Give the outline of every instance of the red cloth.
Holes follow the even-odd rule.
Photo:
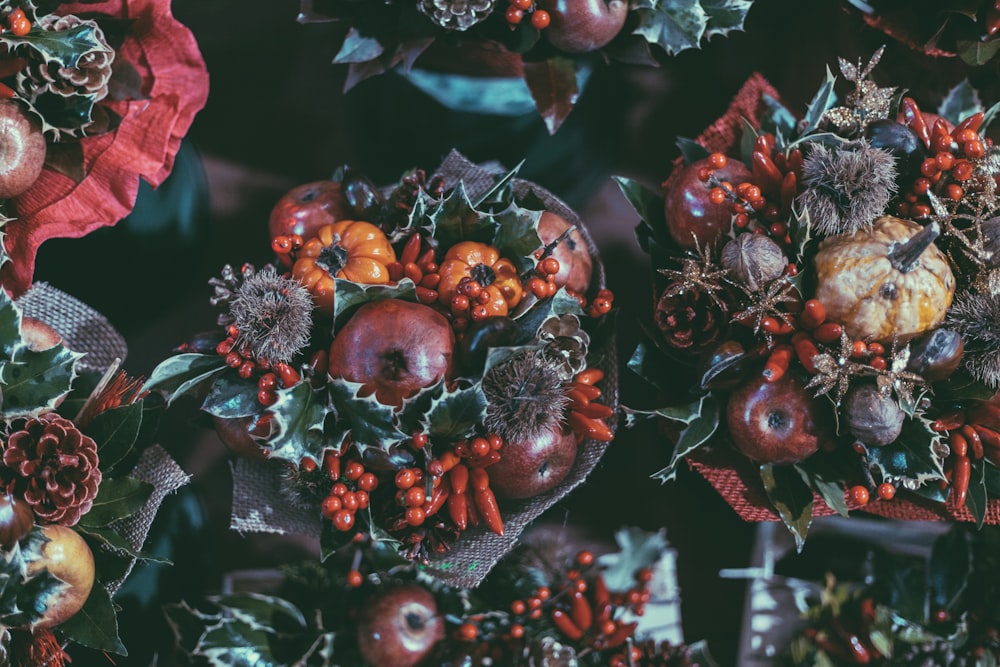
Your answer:
[[[0,282],[16,297],[31,285],[37,247],[47,239],[59,237],[78,238],[100,227],[113,225],[130,213],[136,199],[140,177],[155,188],[169,175],[178,148],[194,117],[207,100],[209,86],[206,66],[191,32],[172,17],[169,0],[108,0],[101,2],[73,2],[60,5],[59,14],[102,15],[133,21],[128,35],[115,57],[131,62],[142,79],[142,91],[148,99],[115,101],[107,98],[101,103],[122,117],[116,131],[81,139],[86,177],[80,182],[47,168],[31,188],[12,202],[16,219],[5,226],[5,246],[12,260],[0,270]]]

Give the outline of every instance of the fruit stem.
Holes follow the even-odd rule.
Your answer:
[[[935,221],[925,226],[905,242],[893,246],[888,254],[888,258],[894,269],[906,273],[915,268],[922,253],[937,239],[941,232],[939,223]]]

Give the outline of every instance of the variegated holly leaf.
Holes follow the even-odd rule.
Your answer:
[[[214,354],[183,353],[168,358],[155,367],[143,388],[145,392],[155,391],[163,394],[168,406],[177,398],[198,387],[203,383],[212,380],[219,374],[228,368],[222,356]]]
[[[9,51],[16,52],[23,47],[34,51],[43,58],[44,62],[63,68],[76,68],[80,59],[87,54],[95,52],[106,52],[110,50],[98,37],[99,28],[93,20],[85,20],[81,24],[65,30],[49,31],[33,26],[30,32],[23,36],[17,36],[6,30],[0,37],[0,44],[6,45]]]
[[[148,553],[135,549],[113,526],[95,527],[77,525],[76,530],[86,538],[93,548],[109,549],[117,554],[148,562],[170,565],[171,561],[165,558],[154,556]]]
[[[16,305],[5,290],[0,290],[0,361],[11,359],[15,348],[23,344],[21,333],[22,312]]]
[[[473,241],[491,244],[497,233],[497,224],[490,215],[476,210],[468,196],[464,184],[460,181],[448,196],[443,199],[427,214],[433,226],[433,236],[441,248],[448,248],[462,241]]]
[[[941,435],[931,429],[929,421],[918,412],[914,417],[904,421],[903,429],[899,437],[892,443],[883,447],[873,447],[868,450],[869,465],[887,481],[911,490],[922,487],[929,482],[944,479],[943,461],[948,450],[942,441]]]
[[[836,104],[837,96],[833,88],[837,78],[828,67],[826,71],[826,77],[820,88],[809,103],[804,120],[804,125],[800,134],[805,135],[817,129],[821,122],[825,113]]]
[[[384,47],[376,38],[363,35],[356,28],[352,27],[345,37],[340,49],[333,60],[333,64],[342,64],[363,63],[380,57],[384,51]]]
[[[270,449],[270,457],[289,461],[297,465],[306,456],[321,462],[325,449],[339,448],[343,438],[338,440],[328,437],[324,429],[324,424],[331,410],[326,393],[322,390],[314,390],[309,382],[300,382],[292,387],[277,390],[277,400],[270,408],[276,433],[262,445]]]
[[[504,210],[496,214],[493,219],[498,226],[493,244],[500,252],[501,256],[510,259],[522,273],[531,269],[535,266],[536,261],[532,253],[543,245],[538,234],[538,226],[542,212],[520,207],[514,202]]]
[[[264,409],[258,399],[258,386],[256,382],[241,379],[235,372],[227,375],[222,381],[214,382],[201,406],[201,410],[216,417],[225,418],[240,418],[258,414]]]
[[[67,585],[44,569],[32,576],[28,577],[28,563],[40,557],[42,547],[48,540],[40,528],[35,526],[27,536],[9,550],[0,551],[0,623],[9,627],[18,627],[27,626],[37,621],[45,612],[47,599]]]
[[[649,411],[636,410],[622,406],[625,417],[625,427],[632,427],[638,418],[661,417],[674,421],[678,421],[686,425],[679,435],[669,465],[650,476],[663,482],[676,478],[676,468],[680,461],[694,450],[708,442],[717,430],[720,422],[720,407],[712,394],[708,393],[690,404],[679,406],[672,406]]]
[[[108,590],[100,585],[95,585],[80,611],[58,626],[60,635],[65,638],[93,650],[112,653],[123,656],[129,655],[119,636],[117,614]]]
[[[427,416],[432,404],[444,391],[445,381],[441,380],[433,386],[423,388],[414,395],[404,400],[402,406],[396,413],[397,425],[402,432],[411,434],[419,432],[426,432],[429,425]]]
[[[484,420],[487,406],[487,400],[480,382],[469,383],[463,382],[454,390],[445,389],[441,395],[433,399],[426,415],[429,436],[434,443],[454,443],[467,438],[475,433],[476,429]]]
[[[966,78],[950,89],[936,113],[954,125],[958,125],[965,118],[983,110],[983,104],[978,93],[972,86]]]
[[[541,326],[551,318],[569,314],[582,318],[584,314],[576,298],[569,294],[563,286],[553,296],[541,300],[525,299],[517,310],[512,315],[521,330],[513,345],[526,345],[534,342]]]
[[[486,192],[481,195],[474,205],[477,210],[496,207],[505,208],[514,203],[513,183],[524,162],[523,160],[510,170],[495,177],[494,184]],[[536,208],[536,203],[533,191],[525,198],[529,201],[521,203],[531,208]],[[539,210],[545,207],[543,202]]]
[[[796,469],[792,466],[766,464],[760,466],[761,481],[771,503],[795,539],[797,551],[801,552],[812,520],[813,512],[813,491]]]
[[[20,416],[31,416],[54,409],[58,400],[68,394],[76,375],[75,363],[85,355],[70,350],[61,344],[52,347],[37,352],[25,346],[16,346],[10,360],[0,361],[0,390],[2,394],[2,404],[0,408],[0,417],[7,419]]]
[[[364,304],[378,300],[390,298],[416,302],[415,285],[410,279],[405,277],[396,284],[384,285],[373,285],[357,283],[346,279],[334,278],[334,321],[339,322],[344,314],[350,312]]]
[[[604,568],[602,574],[609,590],[616,592],[625,592],[634,587],[635,575],[638,570],[651,567],[660,560],[669,545],[664,528],[656,532],[648,532],[636,527],[626,527],[616,530],[615,535],[618,551],[599,556],[599,562]]]
[[[50,92],[43,92],[24,101],[30,109],[40,117],[43,132],[56,142],[65,136],[74,137],[82,137],[85,133],[84,129],[92,123],[97,94],[82,94],[62,95]]]
[[[361,453],[370,446],[385,451],[409,437],[397,427],[394,407],[379,402],[373,395],[363,397],[360,393],[364,385],[339,378],[333,378],[328,382],[329,395],[336,412],[336,421],[327,430],[335,448],[347,438]]]
[[[708,23],[704,35],[705,39],[710,39],[716,35],[726,36],[733,31],[742,31],[746,16],[752,5],[753,0],[701,0],[701,4],[708,16]]]
[[[631,7],[639,17],[639,24],[632,32],[641,36],[651,43],[659,44],[671,56],[689,48],[697,48],[709,25],[709,16],[699,0],[632,0]]]

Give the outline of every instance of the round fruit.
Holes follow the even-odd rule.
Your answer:
[[[0,105],[0,171],[0,200],[15,197],[24,192],[33,185],[41,173],[45,161],[47,145],[39,120],[15,101],[2,101]]]
[[[729,398],[726,417],[730,437],[738,450],[756,463],[788,464],[800,462],[817,452],[828,433],[819,408],[801,381],[791,373],[786,373],[774,382],[767,381],[762,375],[758,375],[736,389]]]
[[[550,21],[544,33],[551,44],[559,50],[571,53],[582,53],[596,50],[606,45],[622,30],[628,13],[628,2],[623,0],[539,0],[538,6],[548,12]]]
[[[363,384],[366,392],[375,394],[376,398],[385,405],[401,406],[404,399],[427,387],[451,376],[452,360],[455,341],[453,331],[447,319],[437,311],[427,306],[395,299],[382,299],[363,305],[337,333],[329,352],[329,371],[332,376]]]
[[[586,292],[590,284],[593,270],[593,261],[585,240],[578,229],[574,229],[567,237],[554,248],[552,256],[559,262],[559,269],[554,278],[556,284],[582,294]],[[570,223],[558,215],[545,211],[540,218],[537,232],[543,245],[547,245],[559,237],[571,227]]]
[[[905,414],[897,401],[891,396],[885,395],[873,384],[855,385],[844,397],[842,415],[848,431],[856,438],[867,445],[876,446],[884,446],[894,442],[899,436],[904,425]]]
[[[488,467],[490,487],[498,497],[513,499],[530,498],[549,491],[559,484],[569,473],[576,459],[577,445],[573,431],[563,431],[557,427],[542,432],[534,438],[523,442],[507,442],[500,451],[500,461]]]
[[[913,178],[919,175],[920,164],[927,155],[927,150],[917,133],[907,126],[889,119],[881,119],[868,124],[865,129],[865,136],[873,147],[885,150],[896,158],[899,175],[898,182],[907,182],[912,183]]]
[[[344,196],[341,183],[333,181],[317,181],[295,187],[279,199],[272,210],[269,219],[269,232],[271,237],[296,234],[307,240],[313,237],[319,228],[351,217],[348,213],[347,202]]]
[[[444,638],[444,620],[438,613],[436,602],[433,595],[424,587],[416,584],[403,584],[376,594],[363,606],[357,625],[357,644],[362,657],[371,666],[390,665],[394,667],[414,667],[427,658],[438,642]]]
[[[72,529],[57,525],[48,525],[41,528],[48,541],[41,548],[40,558],[29,562],[28,575],[33,576],[44,570],[66,584],[55,591],[46,601],[46,608],[42,617],[35,623],[35,627],[47,628],[55,626],[67,620],[78,612],[87,600],[95,580],[95,566],[93,554],[83,538]]]
[[[693,249],[713,244],[731,230],[733,215],[732,208],[728,203],[716,204],[709,201],[709,193],[715,187],[699,179],[698,174],[703,169],[711,169],[718,178],[734,185],[750,180],[751,172],[738,160],[730,158],[722,169],[712,169],[708,157],[685,166],[670,182],[670,187],[666,194],[664,206],[668,230],[671,236],[678,245],[686,249]]]
[[[1,495],[0,500],[0,547],[6,550],[10,549],[31,530],[34,524],[35,516],[30,506],[24,500],[8,495]]]

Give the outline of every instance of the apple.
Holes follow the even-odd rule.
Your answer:
[[[552,256],[559,261],[560,269],[555,276],[555,283],[581,294],[585,293],[590,284],[593,270],[593,261],[586,243],[578,229],[574,229],[569,235],[554,248]],[[570,223],[558,215],[545,211],[540,217],[537,233],[544,246],[552,243],[571,227]]]
[[[270,418],[257,426],[262,420],[256,416],[249,416],[238,418],[224,418],[213,415],[213,422],[216,432],[223,444],[235,454],[245,459],[257,461],[264,461],[268,460],[264,453],[264,448],[251,436],[251,430],[261,437],[269,436]]]
[[[45,160],[47,147],[40,121],[15,101],[2,101],[0,105],[0,171],[0,198],[5,199],[20,195],[33,185],[41,173]]]
[[[35,352],[48,349],[62,342],[62,337],[48,324],[40,320],[23,315],[21,326],[21,338],[28,348]]]
[[[357,644],[362,657],[370,666],[414,667],[426,659],[433,650],[436,644],[444,638],[444,620],[439,614],[434,596],[423,586],[416,584],[402,584],[374,594],[362,608],[357,622]]]
[[[25,499],[5,494],[0,496],[0,548],[9,551],[18,542],[29,533],[34,525],[35,514]]]
[[[730,203],[714,204],[709,201],[709,194],[713,186],[698,179],[698,172],[703,168],[711,169],[707,158],[686,165],[670,182],[670,187],[666,194],[664,204],[668,231],[676,243],[684,249],[694,249],[712,244],[731,231],[732,209]],[[724,168],[712,170],[718,178],[735,186],[751,179],[751,172],[738,159],[729,159]]]
[[[312,238],[320,227],[342,220],[351,218],[346,198],[344,196],[341,183],[335,181],[327,180],[308,183],[294,188],[281,197],[272,209],[269,220],[269,232],[272,239],[276,236],[298,234],[305,240]]]
[[[549,13],[552,23],[543,31],[550,43],[559,50],[571,53],[582,53],[597,50],[609,43],[623,28],[628,12],[628,3],[624,0],[539,0],[538,6]]]
[[[488,467],[490,487],[498,497],[513,499],[531,498],[551,490],[565,478],[573,467],[577,453],[576,439],[572,431],[564,430],[557,426],[522,442],[507,442],[500,451],[500,461]]]
[[[45,570],[65,584],[57,589],[45,599],[45,611],[34,627],[49,628],[63,623],[82,609],[94,584],[96,571],[93,553],[82,537],[73,529],[58,525],[46,525],[41,529],[48,541],[43,544],[38,558],[30,561],[28,565],[28,575],[33,576]]]
[[[817,404],[800,380],[793,373],[787,373],[771,383],[761,374],[736,388],[729,398],[726,417],[730,437],[736,448],[753,461],[759,463],[788,464],[801,462],[816,452],[828,436],[828,428]]]
[[[401,406],[403,400],[451,375],[455,337],[448,320],[439,312],[428,306],[396,299],[381,299],[363,305],[336,334],[329,351],[329,371],[332,376],[363,384],[366,392],[374,392],[376,399],[386,405]]]

